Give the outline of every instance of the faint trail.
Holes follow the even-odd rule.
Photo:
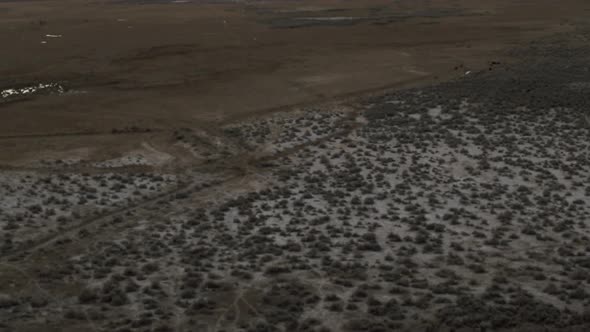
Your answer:
[[[270,180],[267,173],[276,167],[275,165],[264,165],[264,163],[288,157],[307,147],[312,147],[336,137],[346,136],[363,125],[355,120],[359,113],[358,109],[353,106],[353,110],[333,123],[334,132],[317,139],[313,139],[269,155],[260,155],[247,152],[228,158],[224,158],[214,161],[210,164],[200,165],[194,171],[217,174],[226,174],[224,178],[210,186],[201,186],[202,182],[191,173],[184,173],[184,182],[180,184],[176,188],[151,198],[112,211],[106,214],[88,219],[58,234],[54,234],[29,245],[22,247],[0,259],[0,264],[11,264],[1,262],[26,262],[26,259],[62,239],[69,238],[74,239],[73,243],[67,243],[63,246],[56,246],[49,256],[43,256],[42,260],[50,260],[52,264],[57,264],[64,259],[61,255],[73,246],[79,250],[78,246],[85,247],[85,251],[92,251],[91,247],[100,240],[115,234],[119,234],[137,225],[137,209],[151,210],[152,207],[157,207],[164,203],[173,202],[178,194],[186,194],[192,198],[207,199],[215,192],[223,193],[227,191],[227,186],[236,181],[244,181],[250,176],[261,178],[265,181]],[[219,315],[215,324],[208,327],[218,331],[223,324],[222,320],[231,310],[234,314],[233,321],[237,322],[245,316],[264,316],[243,295],[250,288],[241,286],[230,305]],[[173,322],[173,329],[177,331],[181,330],[186,319],[183,313],[176,312]],[[159,217],[178,213],[175,205],[165,204],[165,211],[152,211]],[[134,217],[119,224],[111,224],[112,218],[119,216],[125,216],[129,211],[134,211]],[[321,279],[319,284],[314,284],[323,301],[323,290],[326,279],[317,271]],[[77,232],[88,228],[90,236],[83,239],[77,239]],[[85,317],[92,329],[96,331],[96,327],[87,313],[83,310]],[[240,302],[249,308],[244,313],[240,306]],[[179,281],[175,280],[174,288],[178,293]],[[150,211],[139,211],[139,215],[146,213]],[[54,299],[57,304],[60,299]],[[104,225],[108,227],[102,227],[97,225]]]
[[[23,253],[35,251],[45,247],[50,244],[60,239],[71,236],[75,232],[93,224],[103,221],[106,221],[110,218],[138,208],[144,207],[164,200],[184,191],[187,191],[191,189],[190,184],[184,184],[171,191],[169,191],[146,200],[135,203],[132,203],[127,206],[120,208],[99,216],[87,219],[80,223],[64,230],[59,233],[54,234],[40,240],[30,245],[19,248],[15,251],[8,254],[4,259],[8,261],[18,259],[24,259],[30,255],[21,256]]]
[[[9,269],[11,269],[17,272],[27,279],[27,284],[33,283],[38,290],[43,294],[45,298],[51,299],[54,303],[58,303],[63,302],[53,296],[39,284],[38,280],[30,275],[22,269],[12,264],[0,262],[0,266],[3,266]],[[91,330],[96,332],[98,329],[97,327],[89,316],[85,309],[83,312],[86,320],[90,326]]]
[[[150,129],[145,131],[114,132],[76,132],[48,133],[28,134],[14,135],[0,135],[0,140],[22,139],[47,138],[72,137],[93,136],[112,136],[141,135],[157,133],[167,131],[162,129]]]
[[[188,182],[181,184],[176,188],[146,200],[131,204],[127,206],[113,210],[105,214],[87,219],[80,223],[64,230],[59,233],[53,234],[32,244],[24,246],[8,254],[3,260],[12,261],[10,260],[24,259],[30,256],[33,252],[46,247],[51,244],[61,239],[73,236],[78,231],[95,224],[102,222],[108,222],[110,218],[124,214],[129,211],[140,208],[144,208],[163,201],[171,201],[174,196],[185,193],[188,194],[194,191],[211,190],[215,188],[219,188],[230,181],[243,177],[249,173],[248,169],[258,169],[260,164],[289,156],[309,146],[314,146],[331,139],[335,137],[347,135],[363,124],[352,121],[358,115],[358,111],[352,111],[334,124],[335,129],[344,126],[345,128],[315,140],[311,140],[267,156],[254,157],[253,159],[246,163],[246,169],[243,168],[244,164],[244,155],[239,155],[229,160],[221,160],[221,165],[214,167],[232,171],[232,164],[243,166],[237,168],[239,173],[231,177],[212,187],[196,189],[201,183]],[[258,171],[254,173],[260,175]]]
[[[21,172],[35,172],[39,174],[57,174],[80,173],[90,173],[94,174],[107,173],[131,174],[136,173],[144,173],[154,171],[154,166],[150,165],[128,165],[116,167],[105,167],[101,168],[90,165],[88,162],[82,162],[84,163],[65,166],[58,168],[55,166],[48,166],[26,167],[17,166],[2,164],[0,164],[0,170],[4,171]]]

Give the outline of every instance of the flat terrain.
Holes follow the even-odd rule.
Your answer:
[[[582,1],[335,1],[47,1],[0,1],[0,44],[0,93],[0,331],[574,331],[590,330],[590,162],[590,66],[590,5]]]
[[[145,128],[169,132],[182,127],[211,129],[222,123],[285,106],[321,101],[383,89],[439,81],[463,75],[466,71],[487,68],[490,62],[502,60],[507,49],[556,32],[572,30],[576,21],[587,17],[587,2],[571,0],[557,2],[548,0],[420,1],[280,1],[190,1],[186,4],[167,1],[120,1],[52,0],[48,1],[2,1],[0,27],[0,77],[2,90],[58,83],[65,91],[56,95],[55,88],[39,89],[42,96],[0,104],[3,117],[11,121],[0,121],[0,136],[21,136],[106,133],[127,127]],[[100,158],[134,149],[145,140],[145,136],[117,137],[114,142],[106,136],[75,136],[70,139],[48,140],[2,140],[0,164],[10,164],[39,153],[60,152],[66,149],[84,159]]]

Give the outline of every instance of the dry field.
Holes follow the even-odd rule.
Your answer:
[[[44,1],[0,0],[0,179],[0,331],[349,331],[585,331],[590,329],[590,112],[590,4],[584,1],[515,0],[287,1],[48,0]]]

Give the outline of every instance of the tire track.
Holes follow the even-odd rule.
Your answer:
[[[107,223],[115,217],[123,215],[133,210],[150,207],[165,202],[173,201],[177,195],[194,193],[215,188],[219,188],[230,182],[248,175],[254,169],[268,169],[267,163],[292,155],[309,146],[313,146],[333,138],[346,135],[358,128],[362,124],[352,121],[359,111],[351,111],[349,115],[338,121],[334,126],[344,128],[329,135],[294,146],[285,150],[279,151],[270,155],[260,156],[250,153],[240,154],[229,160],[219,160],[212,165],[208,165],[201,170],[207,172],[215,171],[234,173],[213,186],[201,187],[202,182],[187,181],[172,190],[139,202],[113,210],[105,214],[87,219],[60,232],[48,236],[28,245],[23,246],[7,254],[0,262],[23,260],[29,257],[34,253],[62,239],[68,238],[82,230],[103,222]],[[99,236],[95,232],[94,237]]]
[[[126,135],[143,135],[164,132],[167,130],[161,129],[151,129],[151,128],[144,131],[115,132],[95,132],[91,131],[87,132],[53,133],[25,134],[15,135],[0,135],[0,140],[21,139],[48,138],[71,137],[96,136],[110,136],[115,135],[119,136]]]

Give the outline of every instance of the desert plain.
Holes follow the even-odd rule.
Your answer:
[[[579,0],[415,0],[204,1],[90,0],[0,1],[0,331],[587,331],[590,327],[590,112],[590,3]]]

